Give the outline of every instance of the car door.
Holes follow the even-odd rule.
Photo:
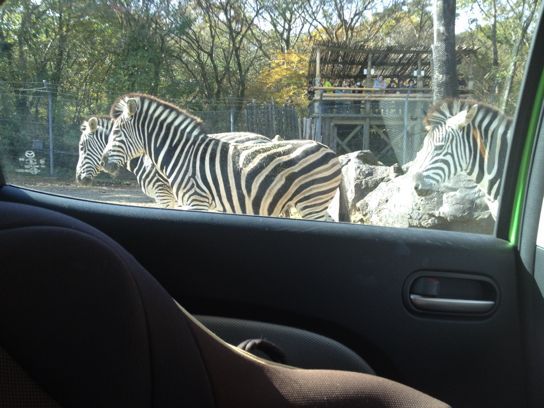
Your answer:
[[[543,283],[542,262],[544,248],[536,239],[544,188],[542,151],[544,143],[542,134],[544,79],[544,26],[541,22],[536,36],[515,123],[514,135],[495,234],[485,235],[448,231],[396,228],[234,215],[120,206],[63,197],[2,183],[0,199],[52,209],[75,217],[101,230],[119,242],[192,314],[266,322],[303,329],[334,339],[362,357],[379,375],[399,381],[459,407],[493,407],[544,406],[544,398],[540,384],[544,368]]]

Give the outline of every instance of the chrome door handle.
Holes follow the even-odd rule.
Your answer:
[[[442,312],[467,313],[475,313],[482,314],[491,311],[495,305],[495,301],[491,300],[479,300],[457,299],[430,297],[423,296],[415,294],[410,294],[410,299],[413,305],[418,309],[423,311]]]

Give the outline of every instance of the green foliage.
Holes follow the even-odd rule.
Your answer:
[[[501,108],[509,114],[513,114],[516,107],[531,43],[537,20],[537,12],[540,8],[541,0],[483,0],[475,4],[467,1],[460,2],[462,13],[469,13],[474,16],[469,20],[470,24],[469,29],[459,35],[457,40],[460,45],[473,48],[477,51],[460,66],[461,75],[474,81],[474,97]]]
[[[299,53],[293,50],[283,53],[278,53],[268,66],[263,69],[250,90],[250,94],[256,98],[259,96],[271,99],[278,103],[287,104],[293,104],[302,110],[308,102],[305,94],[307,86],[307,78],[308,56],[306,53]]]

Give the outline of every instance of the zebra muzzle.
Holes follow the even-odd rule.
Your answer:
[[[102,159],[101,164],[102,168],[107,172],[112,175],[116,175],[119,171],[120,167],[120,165],[114,162],[112,162],[108,156],[104,156]]]
[[[436,190],[433,183],[426,180],[422,173],[416,173],[414,176],[414,189],[417,195],[420,196],[427,196]]]

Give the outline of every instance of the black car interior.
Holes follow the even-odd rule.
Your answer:
[[[334,340],[356,353],[380,376],[405,384],[455,406],[517,406],[526,398],[523,372],[524,358],[520,332],[519,302],[516,278],[516,250],[505,241],[490,236],[436,231],[360,227],[355,225],[326,223],[128,207],[89,202],[37,192],[7,185],[0,190],[2,202],[36,205],[69,215],[102,231],[119,243],[140,262],[181,305],[195,315],[263,322],[302,329]],[[496,291],[476,291],[471,284],[464,296],[468,299],[498,302],[498,306],[483,314],[452,311],[415,310],[407,301],[414,286],[409,283],[422,274],[434,276],[442,272],[491,282]],[[26,247],[20,250],[36,260],[38,266],[45,264],[35,252]],[[232,338],[235,345],[239,339],[254,338],[259,333],[247,332]],[[274,338],[279,347],[288,351],[286,343]],[[224,326],[217,331],[225,337],[230,333]],[[509,387],[496,387],[502,381],[508,382]],[[296,354],[311,354],[303,350],[297,348]],[[320,368],[342,368],[324,365]]]
[[[20,204],[0,203],[0,256],[4,263],[0,277],[0,320],[3,326],[0,336],[0,405],[5,407],[60,406],[96,407],[147,406],[288,407],[292,406],[325,407],[439,407],[447,405],[416,390],[377,376],[346,371],[307,370],[271,363],[224,343],[188,314],[132,256],[110,238],[78,220],[47,210]]]

